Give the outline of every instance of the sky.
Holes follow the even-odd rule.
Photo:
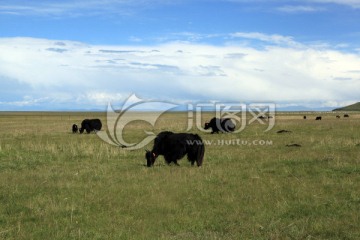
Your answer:
[[[26,0],[0,0],[0,111],[34,110],[38,111],[77,110],[106,110],[108,102],[119,106],[132,94],[144,100],[156,100],[180,104],[209,102],[274,103],[280,108],[312,109],[341,107],[360,101],[360,0],[178,0],[65,0],[61,1],[47,0],[30,1]]]

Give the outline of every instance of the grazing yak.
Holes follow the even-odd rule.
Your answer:
[[[75,124],[73,124],[72,127],[72,131],[73,133],[77,133],[78,129],[78,126]]]
[[[317,116],[315,120],[322,120],[322,117],[321,116]]]
[[[81,128],[79,130],[80,133],[83,133],[85,129],[87,133],[89,133],[93,131],[100,131],[102,127],[102,123],[101,123],[100,119],[84,119],[81,124]]]
[[[308,118],[304,115],[303,118],[305,120]]]
[[[348,114],[344,114],[344,118],[348,118],[350,116]]]
[[[235,129],[235,125],[230,118],[220,118],[222,119],[216,118],[215,117],[211,119],[210,122],[206,123],[204,129],[206,130],[210,128],[212,129],[212,130],[211,134],[215,133],[224,132],[233,132]]]
[[[196,161],[198,168],[202,165],[205,149],[204,144],[201,138],[197,134],[181,133],[176,133],[165,131],[158,134],[154,141],[154,145],[151,151],[146,150],[145,157],[147,161],[147,166],[150,167],[154,165],[156,159],[159,155],[163,155],[167,164],[173,163],[179,165],[177,161],[184,157],[187,153],[187,157],[193,166]]]

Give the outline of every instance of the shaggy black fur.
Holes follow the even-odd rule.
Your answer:
[[[210,122],[206,123],[204,129],[206,130],[210,128],[212,129],[212,135],[213,133],[226,132],[233,132],[235,129],[235,125],[230,118],[220,118],[222,119],[216,118],[215,117],[211,119]]]
[[[77,133],[78,129],[78,126],[75,124],[73,124],[72,127],[72,131],[73,133]]]
[[[154,141],[154,145],[152,151],[146,151],[145,157],[147,161],[147,166],[149,167],[153,166],[156,159],[159,155],[163,155],[167,164],[174,163],[177,165],[180,165],[176,162],[186,155],[192,166],[196,161],[197,166],[201,166],[203,161],[205,149],[202,139],[197,134],[181,133],[176,133],[165,131],[158,134]]]
[[[102,127],[102,123],[101,123],[100,119],[84,119],[81,124],[81,128],[79,130],[80,133],[83,133],[85,129],[87,133],[89,133],[93,131],[100,131]]]

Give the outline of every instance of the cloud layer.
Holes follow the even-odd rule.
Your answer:
[[[214,100],[221,101],[239,101],[243,102],[262,101],[305,105],[318,104],[336,106],[357,101],[360,88],[360,56],[328,48],[311,46],[298,43],[291,37],[258,33],[232,33],[229,38],[257,40],[264,43],[261,48],[254,48],[247,45],[230,43],[219,46],[196,43],[173,42],[151,46],[123,46],[91,45],[79,42],[28,38],[0,38],[0,77],[2,84],[0,103],[0,109],[5,110],[20,108],[27,106],[62,109],[104,109],[109,101],[119,104],[132,93],[144,98],[177,102]]]

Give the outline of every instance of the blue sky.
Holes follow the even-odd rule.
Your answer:
[[[172,0],[142,0],[138,1],[122,0],[81,0],[51,1],[0,0],[0,110],[63,110],[92,109],[105,110],[108,102],[119,105],[133,93],[144,99],[155,99],[179,103],[215,101],[260,102],[274,102],[280,107],[292,106],[321,107],[338,107],[359,101],[360,77],[360,0],[293,0],[289,1],[273,0]]]

